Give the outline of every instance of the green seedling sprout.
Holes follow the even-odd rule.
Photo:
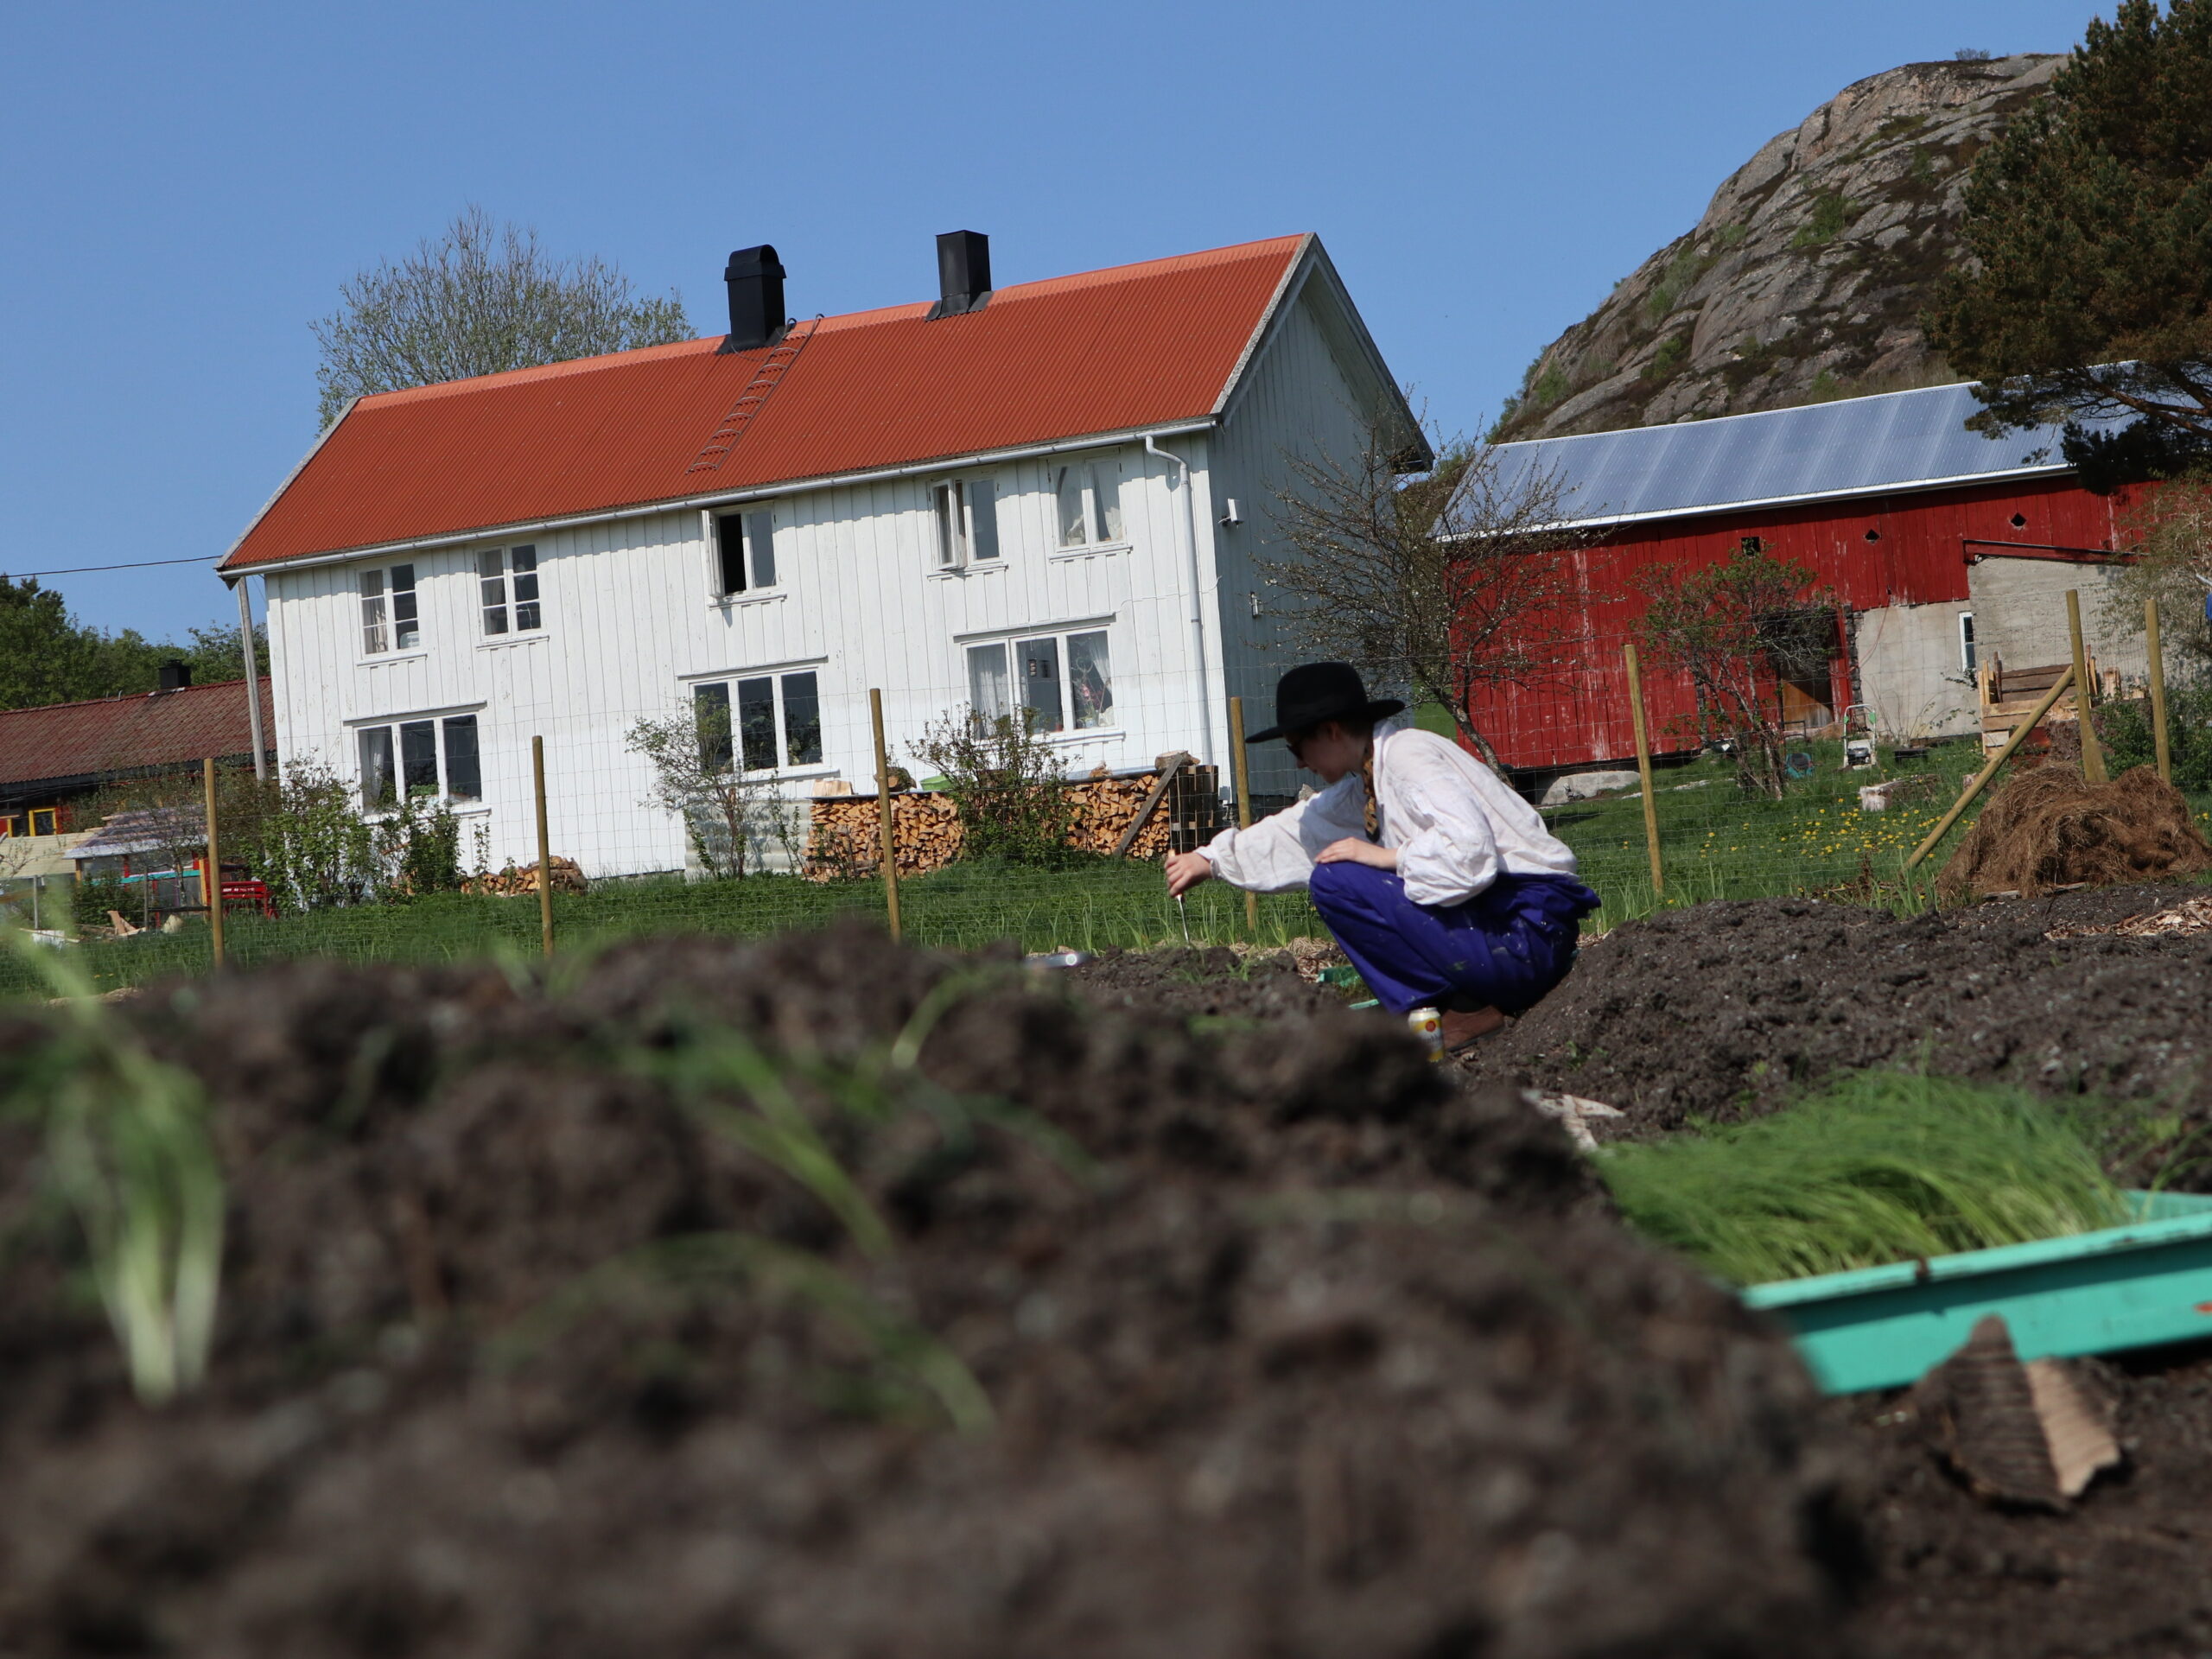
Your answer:
[[[1599,1156],[1599,1168],[1630,1224],[1648,1237],[1681,1250],[1717,1275],[1737,1284],[1761,1283],[2092,1231],[2125,1220],[2126,1204],[2078,1128],[2056,1109],[2019,1091],[1925,1075],[1869,1071],[1846,1077],[1782,1112],[1750,1123],[1660,1143],[1611,1147]]]
[[[54,991],[57,1037],[16,1094],[43,1120],[53,1175],[83,1230],[102,1305],[124,1355],[134,1389],[142,1402],[160,1405],[203,1379],[213,1342],[224,1237],[225,1194],[220,1169],[207,1134],[206,1103],[195,1078],[155,1059],[111,1016],[78,967],[10,927],[7,944]]]

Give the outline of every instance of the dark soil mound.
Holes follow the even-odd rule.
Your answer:
[[[1993,797],[1939,874],[1938,889],[1955,897],[2010,893],[2032,898],[2059,887],[2137,882],[2195,874],[2212,868],[2212,849],[2195,828],[2186,799],[2150,766],[2138,766],[2102,785],[2089,785],[2069,767],[2050,766],[2016,775]]]
[[[1090,1002],[1107,1007],[1173,1012],[1177,1014],[1233,1020],[1301,1019],[1347,1006],[1345,994],[1336,988],[1304,980],[1287,957],[1243,958],[1223,947],[1106,952],[1091,963],[1067,971],[1065,981]]]
[[[2212,937],[2045,938],[2060,920],[2104,920],[2160,908],[2186,889],[2138,887],[2060,894],[2041,901],[1999,900],[1902,921],[1885,912],[1793,899],[1710,904],[1627,925],[1585,946],[1568,981],[1510,1030],[1475,1051],[1478,1076],[1568,1091],[1616,1105],[1629,1115],[1618,1133],[1669,1133],[1696,1119],[1731,1121],[1781,1105],[1800,1087],[1841,1069],[1904,1064],[1957,1076],[2009,1080],[2053,1095],[2091,1094],[2147,1103],[2198,1123],[2212,1122]],[[2185,1166],[2176,1177],[2181,1185],[2212,1189],[2212,1169]]]
[[[855,931],[743,948],[698,938],[634,945],[557,976],[552,995],[493,969],[408,973],[308,964],[147,995],[124,1016],[215,1095],[231,1192],[226,1274],[210,1383],[163,1413],[137,1406],[76,1262],[74,1225],[40,1195],[36,1141],[18,1122],[0,1152],[0,1653],[497,1656],[1735,1655],[1835,1652],[1853,1532],[1840,1522],[1808,1382],[1781,1344],[1710,1284],[1637,1246],[1603,1214],[1564,1138],[1503,1092],[1458,1094],[1391,1023],[1338,1013],[1213,1041],[1161,1019],[1084,1013],[1018,969],[930,957]],[[40,1052],[21,1022],[0,1032],[0,1066],[19,1070]],[[791,1147],[834,1153],[849,1188]]]

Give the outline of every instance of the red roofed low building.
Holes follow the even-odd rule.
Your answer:
[[[193,686],[188,668],[174,663],[163,667],[162,689],[146,693],[0,712],[0,847],[9,848],[0,874],[9,877],[69,872],[62,849],[74,835],[95,828],[97,817],[86,818],[86,798],[108,785],[195,770],[209,757],[223,764],[252,764],[251,721],[243,680]],[[264,731],[270,729],[270,682],[259,681]]]
[[[786,325],[781,265],[767,247],[731,256],[729,335],[360,398],[329,430],[227,555],[222,574],[264,577],[281,753],[357,776],[372,807],[407,791],[485,817],[493,859],[535,857],[529,740],[546,739],[554,847],[596,874],[674,868],[690,859],[683,827],[644,803],[652,778],[624,739],[640,718],[728,709],[734,764],[795,798],[839,782],[873,790],[869,688],[882,690],[893,763],[911,766],[925,727],[957,708],[1034,711],[1071,774],[1145,766],[1168,749],[1226,764],[1230,696],[1268,700],[1281,661],[1260,651],[1263,583],[1253,567],[1292,455],[1352,457],[1378,429],[1414,458],[1427,454],[1417,425],[1317,238],[1294,237],[994,289],[983,238],[962,232],[938,238],[939,299]],[[1266,756],[1255,789],[1291,789],[1287,757]]]

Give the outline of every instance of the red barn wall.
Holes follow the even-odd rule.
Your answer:
[[[1758,536],[1770,553],[1804,564],[1852,610],[1967,601],[1967,543],[1980,542],[2098,550],[2111,549],[2120,497],[2099,497],[2061,478],[1728,512],[1622,526],[1599,544],[1573,555],[1581,600],[1573,649],[1561,671],[1516,685],[1483,689],[1475,697],[1478,725],[1505,762],[1515,769],[1547,770],[1626,759],[1635,751],[1621,648],[1646,606],[1636,579],[1654,565],[1694,569],[1725,560],[1749,537]],[[1687,677],[1645,666],[1644,697],[1656,753],[1682,752],[1697,747],[1686,726],[1696,709]]]

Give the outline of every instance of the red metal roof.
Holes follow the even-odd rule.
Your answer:
[[[72,780],[251,754],[252,743],[243,680],[0,713],[0,791],[31,783]],[[273,746],[274,718],[268,678],[258,681],[265,740]]]
[[[766,350],[720,354],[717,337],[364,397],[326,437],[223,563],[230,570],[299,557],[893,467],[1208,416],[1216,412],[1308,237],[1291,237],[997,289],[982,311],[929,321],[925,302],[823,319],[718,468],[687,472],[753,378]]]

